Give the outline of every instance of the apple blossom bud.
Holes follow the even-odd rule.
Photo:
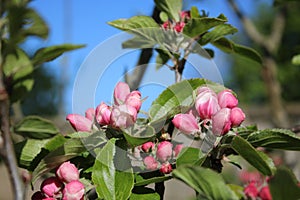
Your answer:
[[[145,143],[141,146],[141,148],[142,150],[147,153],[151,151],[155,148],[155,144],[152,142],[147,142]]]
[[[112,110],[111,112],[111,107],[107,105],[104,102],[100,102],[102,103],[96,107],[95,116],[96,114],[96,119],[97,123],[99,123],[101,125],[109,125],[110,123],[111,114]]]
[[[35,192],[31,197],[31,200],[41,200],[45,198],[45,195],[40,191]]]
[[[139,111],[142,104],[141,97],[141,93],[138,91],[133,91],[126,97],[125,104],[128,105],[129,105],[133,107],[138,111]]]
[[[225,89],[227,90],[224,90],[219,93],[218,94],[218,101],[221,108],[233,108],[237,106],[238,104],[238,100],[233,94],[231,90]]]
[[[177,22],[174,27],[174,29],[177,33],[181,33],[182,32],[185,25],[185,23],[183,22]]]
[[[160,172],[164,174],[168,174],[172,172],[172,167],[170,163],[164,163],[161,165]]]
[[[57,177],[62,181],[68,183],[74,180],[79,180],[79,172],[75,165],[69,162],[65,162],[60,165],[56,172]]]
[[[93,121],[94,121],[95,113],[95,109],[93,108],[88,108],[85,112],[85,117],[90,120]]]
[[[272,198],[269,187],[267,186],[263,186],[265,187],[262,187],[258,195],[261,199],[262,200],[272,200]]]
[[[165,21],[162,25],[162,26],[165,30],[169,29],[171,25],[169,21]]]
[[[246,183],[253,182],[258,183],[260,182],[262,178],[259,172],[255,171],[252,172],[246,171],[243,170],[239,175],[240,180],[244,183]]]
[[[233,127],[239,126],[245,119],[245,115],[243,111],[238,107],[236,107],[231,110],[230,119]]]
[[[156,170],[158,166],[158,163],[155,158],[151,156],[146,156],[148,157],[145,157],[143,161],[145,166],[147,170]]]
[[[178,129],[182,132],[186,134],[193,134],[195,132],[199,131],[199,126],[195,117],[191,114],[179,114],[175,115],[172,121],[172,122],[177,129]]]
[[[180,15],[181,19],[190,19],[191,17],[190,11],[181,11]]]
[[[184,144],[177,144],[174,149],[174,155],[176,158],[181,151],[184,146],[182,145]]]
[[[112,110],[111,117],[111,123],[113,127],[120,128],[126,128],[134,124],[136,120],[137,116],[137,112],[135,108],[131,106],[124,104],[125,105],[114,106]]]
[[[212,131],[214,135],[220,136],[225,134],[230,130],[231,126],[231,122],[230,117],[231,113],[231,109],[227,108],[223,108],[217,112],[212,118]]]
[[[255,184],[255,182],[251,182],[244,188],[244,192],[247,197],[252,199],[256,199],[256,198],[258,195],[258,190]]]
[[[201,119],[211,119],[212,116],[219,110],[220,110],[220,107],[218,103],[217,95],[213,91],[206,87],[202,88],[199,88],[198,91],[199,93],[196,99],[195,106],[196,109]]]
[[[76,181],[71,181],[70,183],[66,184],[64,189],[63,192],[63,200],[79,200],[83,199],[84,191],[84,186],[80,181],[74,180]]]
[[[171,158],[172,154],[172,147],[173,147],[172,143],[171,143],[167,141],[163,141],[159,143],[157,147],[156,156],[158,160],[162,162],[166,162],[167,160]]]
[[[126,98],[130,93],[130,89],[127,83],[122,82],[118,82],[114,90],[114,103],[117,105],[119,105],[125,102]]]
[[[87,131],[87,132],[91,131],[92,125],[92,121],[83,116],[82,116],[78,114],[69,114],[68,116],[67,114],[66,120],[68,120],[72,126],[76,131]]]
[[[50,177],[46,179],[42,182],[41,187],[41,191],[49,197],[52,197],[58,193],[62,189],[63,185],[63,183],[56,177]]]

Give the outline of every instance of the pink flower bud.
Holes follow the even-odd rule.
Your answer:
[[[74,180],[76,181],[71,181],[70,183],[66,184],[64,189],[63,192],[63,200],[79,200],[83,199],[84,191],[84,186],[80,181]]]
[[[180,15],[181,19],[190,19],[191,17],[190,11],[181,11]]]
[[[62,181],[68,183],[74,180],[79,180],[79,172],[75,165],[69,162],[65,162],[60,165],[56,172],[57,177]]]
[[[132,92],[126,97],[125,104],[128,105],[132,106],[133,107],[138,111],[139,111],[142,104],[141,97],[141,93],[138,91],[134,91]]]
[[[175,146],[174,151],[174,155],[176,158],[181,151],[184,146],[182,145],[184,144],[179,144]]]
[[[111,107],[107,105],[103,102],[101,102],[101,104],[97,106],[95,113],[96,115],[96,119],[97,123],[99,123],[101,125],[109,125],[110,123],[111,114],[112,110],[111,112]]]
[[[171,25],[169,21],[165,21],[162,25],[162,26],[165,30],[169,29]]]
[[[183,22],[177,22],[174,27],[174,29],[177,33],[181,33],[182,32],[185,25],[185,23]]]
[[[231,122],[230,118],[231,114],[231,109],[227,108],[223,108],[217,112],[212,118],[212,130],[213,134],[218,136],[226,134],[230,129],[231,127]]]
[[[147,153],[151,151],[155,148],[155,144],[152,142],[147,142],[145,143],[141,146],[141,148],[142,150]]]
[[[237,106],[238,104],[238,99],[233,95],[231,90],[226,89],[226,90],[221,91],[218,95],[218,101],[221,108],[233,108]]]
[[[262,177],[261,177],[260,173],[256,171],[252,172],[246,171],[241,171],[241,174],[240,172],[239,177],[243,183],[247,183],[252,182],[258,183],[260,182]]]
[[[117,105],[123,104],[124,103],[126,98],[130,93],[130,89],[127,83],[122,82],[118,82],[118,83],[115,88],[114,91],[114,103]]]
[[[198,91],[199,93],[196,99],[195,106],[196,109],[201,119],[211,119],[212,116],[219,110],[220,110],[220,105],[219,107],[217,96],[213,91],[206,87],[202,88],[199,88]]]
[[[87,131],[87,132],[91,131],[92,125],[92,121],[86,118],[85,117],[78,114],[69,114],[68,116],[67,114],[66,120],[68,120],[72,126],[76,131]]]
[[[88,119],[92,121],[94,121],[95,113],[95,109],[93,108],[88,108],[85,113],[85,117]]]
[[[233,127],[239,126],[245,119],[245,115],[243,111],[238,107],[236,107],[232,109],[231,112],[230,119]]]
[[[161,165],[160,172],[164,174],[168,174],[172,172],[172,167],[170,163],[164,163]]]
[[[257,188],[255,184],[255,182],[251,182],[244,188],[244,192],[247,197],[252,199],[256,199],[257,195],[258,197],[258,192]]]
[[[258,195],[261,199],[262,200],[272,200],[272,198],[269,187],[267,186],[263,186],[265,187],[262,187]]]
[[[167,141],[163,141],[159,143],[157,147],[156,156],[158,160],[162,162],[166,162],[167,160],[171,158],[172,154],[172,147],[173,147],[172,143],[171,143]]]
[[[195,117],[191,114],[179,114],[175,115],[172,121],[172,122],[176,128],[180,130],[182,132],[186,134],[193,134],[195,132],[199,131],[199,126]]]
[[[49,197],[53,197],[54,196],[58,193],[59,193],[63,186],[63,183],[56,177],[50,177],[46,179],[42,182],[41,187],[41,191]]]
[[[113,127],[120,128],[126,128],[134,124],[136,120],[137,116],[137,112],[135,108],[131,106],[124,104],[125,105],[115,106],[113,107],[111,115],[111,123]]]
[[[146,169],[151,170],[156,170],[158,166],[158,163],[155,158],[151,156],[146,156],[148,157],[145,157],[143,161],[146,168]]]
[[[45,198],[45,195],[40,191],[35,192],[31,197],[31,200],[40,200]]]

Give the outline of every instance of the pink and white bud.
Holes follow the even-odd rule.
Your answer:
[[[63,192],[63,200],[79,200],[83,199],[84,193],[84,186],[80,181],[74,180],[76,181],[71,181],[70,183],[66,184],[64,189]]]
[[[152,142],[147,142],[145,143],[141,146],[141,148],[142,150],[147,153],[153,151],[155,147],[155,144]]]
[[[68,116],[67,114],[66,120],[68,120],[72,127],[77,131],[85,131],[90,132],[92,128],[92,121],[85,117],[78,114],[69,114]]]
[[[137,112],[135,108],[131,106],[124,104],[125,105],[115,106],[113,107],[111,115],[111,123],[113,127],[118,128],[126,128],[134,124],[136,120],[137,116]]]
[[[174,27],[174,29],[177,33],[181,33],[182,32],[185,25],[185,23],[183,22],[177,22]]]
[[[171,143],[167,141],[163,141],[159,143],[157,147],[156,155],[157,159],[161,162],[165,162],[171,158],[172,154],[172,147],[173,147],[172,143]]]
[[[162,27],[166,30],[170,28],[171,27],[171,23],[169,21],[165,21],[162,25]]]
[[[193,134],[198,131],[199,131],[199,126],[195,117],[191,114],[179,114],[175,115],[172,121],[172,122],[176,128],[180,130],[182,132],[186,134]]]
[[[42,188],[40,188],[43,193],[49,197],[53,197],[60,192],[60,191],[63,187],[63,183],[56,177],[50,177],[46,179],[42,182],[41,187]]]
[[[90,120],[93,121],[94,121],[95,115],[95,109],[93,108],[88,108],[85,112],[85,117]]]
[[[251,182],[244,188],[244,192],[247,197],[252,199],[256,199],[257,196],[258,198],[258,190],[256,186],[255,182]]]
[[[96,119],[97,123],[99,123],[101,125],[108,125],[110,124],[111,116],[112,111],[110,106],[106,105],[104,102],[100,102],[102,103],[100,104],[96,107],[95,116],[96,114]]]
[[[267,186],[263,186],[265,187],[262,187],[258,195],[259,196],[261,200],[272,200],[272,198],[269,187]]]
[[[35,192],[31,197],[31,200],[41,200],[45,198],[44,192],[43,194],[41,191],[39,191]]]
[[[245,115],[241,108],[237,107],[233,108],[232,107],[230,118],[231,122],[233,127],[236,127],[240,125],[245,119]]]
[[[168,174],[172,172],[172,167],[170,163],[164,163],[161,165],[160,172],[164,174]]]
[[[148,157],[145,157],[143,161],[145,166],[147,170],[156,170],[158,166],[158,163],[155,158],[151,156],[146,156]]]
[[[128,105],[129,105],[133,107],[138,111],[139,111],[142,104],[141,97],[141,93],[138,91],[133,91],[126,97],[125,104]]]
[[[124,103],[126,99],[126,98],[130,93],[130,89],[127,83],[122,82],[118,82],[114,90],[114,101],[115,105],[119,105]]]
[[[198,89],[198,91],[199,93],[196,99],[195,106],[196,109],[201,119],[211,119],[214,114],[218,111],[220,110],[220,105],[219,107],[217,96],[213,91],[206,87]]]
[[[238,104],[238,100],[233,94],[231,90],[227,89],[224,90],[218,93],[218,101],[221,108],[233,108],[237,106]]]
[[[77,168],[74,164],[70,163],[70,161],[69,161],[62,163],[59,167],[56,172],[57,177],[62,181],[68,183],[74,180],[79,180],[79,172]]]
[[[180,16],[181,19],[190,19],[191,18],[191,14],[190,11],[181,11]]]
[[[230,119],[231,113],[231,109],[227,108],[223,108],[217,112],[212,118],[212,131],[214,135],[220,136],[226,134],[230,129],[232,124]]]
[[[174,155],[176,158],[181,151],[184,146],[183,144],[177,144],[174,149]]]

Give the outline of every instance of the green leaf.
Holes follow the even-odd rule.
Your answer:
[[[168,20],[168,14],[164,12],[160,12],[159,16],[161,21],[164,22]]]
[[[273,200],[282,200],[287,199],[292,200],[296,200],[300,199],[300,187],[298,186],[298,182],[295,176],[292,172],[292,171],[286,168],[278,168],[274,176],[270,179],[269,184],[270,190],[272,197]]]
[[[200,194],[198,195],[204,198],[204,199],[215,200],[215,199],[222,200],[222,199],[226,200],[231,199],[231,200],[235,200],[239,199],[237,197],[225,183],[223,179],[220,174],[218,174],[210,169],[197,166],[181,166],[173,171],[173,176],[178,179],[181,180],[194,189]]]
[[[191,18],[200,18],[201,16],[197,7],[196,6],[192,6],[190,10]]]
[[[198,87],[206,85],[212,88],[213,90],[218,91],[224,89],[224,87],[216,83],[203,79],[190,79],[188,80],[184,80],[180,82],[170,86],[162,92],[156,100],[152,104],[149,111],[151,120],[152,121],[167,119],[171,117],[180,112],[184,112],[188,110],[194,103],[195,97],[195,93]]]
[[[260,55],[254,50],[251,48],[237,44],[232,41],[228,39],[223,37],[211,43],[215,46],[226,53],[230,53],[239,55],[252,60],[255,61],[260,64],[262,63],[262,59]]]
[[[203,155],[200,149],[198,148],[188,147],[186,147],[182,149],[177,158],[176,162],[176,166],[178,167],[185,164],[195,164]]]
[[[36,116],[29,116],[27,117],[26,117],[14,127],[14,132],[23,136],[26,137],[37,139],[43,139],[50,138],[59,133],[59,131],[54,124],[50,121],[46,119]]]
[[[129,198],[134,184],[134,177],[132,169],[128,172],[122,171],[118,171],[115,166],[114,158],[117,152],[116,145],[117,139],[113,138],[101,149],[97,155],[94,166],[93,165],[92,179],[95,185],[96,185],[96,189],[98,196],[102,197],[108,200],[110,199],[125,200]],[[127,162],[125,157],[124,156],[123,161]]]
[[[160,10],[164,12],[168,15],[170,19],[174,19],[177,23],[179,21],[180,17],[179,15],[182,9],[182,0],[156,0],[154,1],[156,5]]]
[[[42,64],[42,63],[51,61],[63,54],[63,53],[77,49],[85,47],[85,45],[79,45],[65,44],[61,44],[63,45],[58,45],[42,48],[38,50],[35,54],[32,59],[33,64],[36,65]]]
[[[217,18],[213,18],[204,17],[200,18],[192,18],[185,26],[183,32],[186,35],[190,37],[194,37],[199,36],[203,34],[212,28],[219,25],[223,24],[228,21],[223,19]]]
[[[296,134],[289,130],[285,129],[264,129],[266,130],[261,130],[254,132],[247,137],[247,141],[251,143],[253,146],[258,147],[258,146],[276,149],[292,150],[296,151],[300,151],[300,138]]]
[[[243,199],[244,195],[244,187],[237,185],[231,184],[227,184],[228,187],[235,193],[238,198],[239,199]]]
[[[157,43],[150,40],[146,40],[144,37],[136,36],[122,43],[122,48],[127,48],[138,49],[142,49],[153,48],[156,44]]]
[[[239,31],[234,27],[229,24],[222,24],[217,26],[214,29],[207,33],[202,36],[204,37],[201,37],[199,41],[198,41],[200,45],[204,45],[210,42],[213,42],[225,36],[226,35],[233,34]]]
[[[241,137],[239,136],[235,136],[232,140],[231,145],[232,149],[242,157],[250,164],[263,174],[269,176],[273,175],[275,168],[274,164],[271,158],[270,158],[262,152],[259,151],[254,148],[251,144]]]
[[[159,69],[164,65],[167,63],[170,58],[169,54],[164,50],[160,49],[156,49],[156,50],[158,53],[158,54],[156,58],[156,62],[154,63],[158,63],[161,65],[157,65],[156,69],[158,70]]]
[[[139,146],[140,145],[154,138],[156,135],[155,129],[151,126],[147,125],[138,125],[136,124],[133,126],[123,130],[124,131],[123,134],[126,140],[131,147]]]
[[[154,191],[153,189],[149,188],[144,188],[144,187],[142,188],[140,187],[135,190],[134,190],[129,199],[130,200],[160,200],[160,198],[159,194]]]
[[[172,179],[172,176],[158,176],[150,178],[144,179],[142,176],[138,175],[136,177],[136,181],[134,185],[135,187],[138,186],[145,186],[153,183],[157,183],[166,181]]]
[[[292,64],[296,65],[300,65],[300,54],[293,56],[292,60]]]

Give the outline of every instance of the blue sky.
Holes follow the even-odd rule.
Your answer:
[[[128,18],[135,15],[151,15],[154,4],[152,0],[112,0],[108,1],[90,0],[36,0],[29,4],[40,13],[50,27],[50,36],[46,41],[36,40],[31,40],[26,43],[26,48],[33,49],[43,46],[65,43],[82,44],[86,44],[85,48],[69,53],[49,64],[49,71],[55,74],[59,79],[63,79],[66,85],[64,100],[67,113],[72,112],[72,97],[75,78],[80,68],[92,50],[114,37],[118,37],[120,31],[108,25],[106,22],[121,18]],[[208,0],[200,1],[194,0],[183,1],[188,10],[193,4],[200,10],[208,11],[211,17],[215,17],[222,13],[229,18],[229,23],[237,27],[241,26],[232,11],[228,6],[225,0]],[[122,74],[126,68],[129,69],[133,67],[136,62],[138,52],[130,52],[128,56],[118,60],[113,64],[121,66],[110,73],[108,76],[112,74]],[[93,102],[86,103],[86,107],[94,106],[100,101],[110,101],[113,85],[104,85],[100,82],[102,85],[98,87],[93,106]],[[224,56],[225,55],[217,52],[214,61],[219,68],[222,76],[227,76],[228,71],[228,67],[225,63]],[[258,1],[248,0],[239,0],[238,3],[247,15],[251,15],[256,10],[252,3]],[[167,75],[162,78],[155,81],[167,81],[166,84],[173,81],[172,75]],[[150,74],[157,73],[157,75],[151,76],[158,78],[160,74],[165,74],[169,72],[165,71],[156,72],[154,71]],[[158,94],[155,94],[147,100],[146,108]],[[148,92],[154,88],[145,89],[146,97]],[[113,47],[108,49],[115,49]]]

